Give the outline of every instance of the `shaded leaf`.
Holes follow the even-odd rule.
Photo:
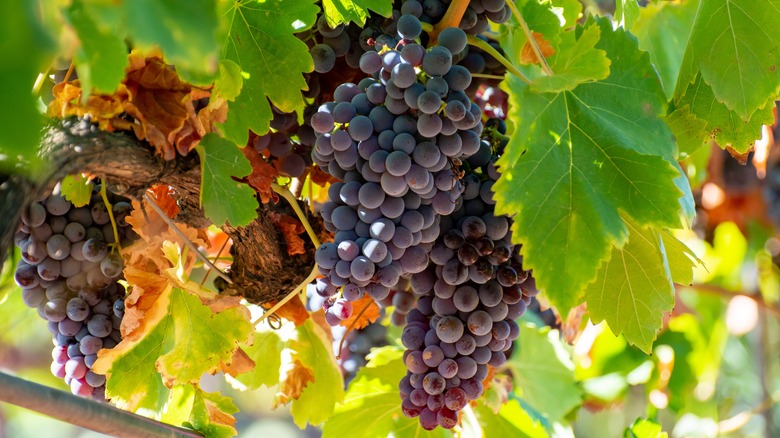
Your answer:
[[[287,254],[291,256],[298,254],[305,254],[304,242],[300,235],[301,233],[305,232],[305,228],[299,220],[290,216],[271,211],[267,216],[269,217],[281,234],[287,247]]]
[[[185,0],[134,0],[123,2],[124,11],[127,21],[127,28],[136,47],[143,48],[159,47],[163,51],[168,62],[176,65],[178,69],[188,70],[206,77],[216,74],[219,49],[218,31],[219,23],[216,0],[200,0],[196,2]],[[212,82],[204,79],[201,83]]]
[[[269,202],[274,196],[271,185],[279,175],[276,168],[265,161],[261,155],[252,147],[245,147],[241,150],[245,157],[249,160],[252,170],[247,179],[248,183],[257,191],[263,203]]]
[[[561,419],[570,411],[581,404],[582,392],[574,377],[574,367],[569,355],[565,350],[557,335],[557,331],[551,331],[546,328],[539,329],[526,325],[521,325],[518,349],[508,362],[515,379],[515,388],[519,392],[521,399],[552,423]]]
[[[100,24],[99,17],[95,17],[90,14],[90,8],[81,0],[75,0],[65,11],[66,18],[74,28],[78,37],[80,44],[74,56],[79,78],[85,89],[89,92],[95,91],[101,93],[113,93],[125,75],[125,67],[128,66],[127,49],[121,34],[115,30]]]
[[[323,0],[323,11],[329,25],[333,27],[341,23],[345,23],[354,22],[360,25],[364,24],[370,13],[372,11],[382,16],[387,17],[392,16],[393,0]]]
[[[207,134],[197,149],[200,156],[202,173],[201,202],[206,216],[216,224],[222,224],[229,220],[234,227],[245,226],[257,217],[256,211],[259,206],[252,189],[245,184],[234,180],[233,177],[243,177],[249,174],[252,170],[251,166],[235,144],[214,134]]]
[[[516,400],[511,400],[502,406],[497,414],[493,412],[487,407],[478,405],[474,407],[474,412],[477,418],[485,436],[490,437],[545,438],[548,436],[543,426],[532,418],[520,405]]]

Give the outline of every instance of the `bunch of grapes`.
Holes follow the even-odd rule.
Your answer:
[[[459,24],[459,28],[470,34],[479,34],[488,30],[490,21],[497,23],[504,23],[510,18],[511,12],[505,0],[471,0]],[[444,16],[450,3],[448,0],[404,0],[401,6],[401,13],[413,15],[423,22],[434,24],[438,23]]]
[[[110,206],[117,228],[116,236],[110,220],[109,211],[100,194],[100,186],[95,187],[88,205],[78,208],[61,196],[58,185],[52,195],[40,202],[32,203],[22,217],[22,225],[14,240],[21,252],[22,259],[16,268],[15,281],[23,290],[23,301],[29,307],[37,309],[40,316],[47,321],[54,338],[51,370],[54,375],[65,380],[74,394],[101,400],[105,399],[105,376],[97,374],[91,370],[100,349],[113,347],[121,341],[120,326],[124,311],[125,289],[116,281],[122,278],[123,262],[116,249],[117,237],[123,246],[134,239],[135,234],[125,220],[133,207],[127,200],[115,195],[108,195]]]
[[[326,228],[335,233],[335,242],[322,244],[316,254],[317,262],[331,289],[343,286],[342,294],[329,309],[329,320],[334,323],[351,315],[351,303],[367,293],[377,300],[384,298],[400,276],[422,271],[427,266],[427,254],[438,235],[440,217],[454,212],[462,189],[455,163],[478,152],[480,147],[481,111],[464,92],[472,80],[466,68],[452,65],[452,52],[463,50],[466,44],[466,34],[453,27],[441,33],[438,45],[427,51],[414,41],[421,34],[421,23],[412,15],[404,15],[398,20],[397,31],[404,39],[403,49],[365,52],[359,61],[363,72],[373,75],[357,84],[341,84],[334,93],[335,101],[323,104],[311,118],[312,127],[319,133],[313,153],[314,162],[345,182],[332,184],[328,200],[321,212]]]

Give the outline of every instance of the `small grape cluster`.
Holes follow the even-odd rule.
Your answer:
[[[470,34],[479,34],[489,30],[489,22],[502,23],[508,21],[511,16],[511,10],[506,3],[506,0],[471,0],[458,26],[461,29]],[[451,1],[445,0],[404,0],[401,6],[401,13],[413,15],[425,23],[437,24],[444,16]]]
[[[366,357],[373,348],[378,348],[388,345],[387,334],[387,328],[378,322],[368,324],[364,329],[348,331],[344,336],[344,348],[340,351],[339,363],[345,378],[345,384],[348,384],[355,377],[358,370],[366,365],[367,362]]]
[[[16,267],[15,281],[23,290],[23,301],[29,307],[37,309],[40,317],[48,321],[48,327],[54,336],[53,360],[51,370],[54,375],[65,380],[74,394],[101,400],[105,399],[105,376],[97,374],[91,370],[100,349],[113,347],[121,341],[120,326],[124,313],[125,288],[116,281],[122,278],[123,262],[115,248],[116,238],[124,245],[132,241],[136,236],[125,220],[133,208],[126,199],[112,194],[108,195],[111,211],[117,226],[116,236],[112,226],[108,209],[96,185],[89,204],[78,208],[61,196],[58,185],[52,194],[41,202],[32,203],[22,216],[22,225],[14,238],[22,259]]]
[[[282,175],[297,178],[303,177],[312,164],[311,157],[311,149],[316,138],[310,126],[306,125],[299,125],[295,113],[285,113],[273,107],[274,117],[270,124],[274,130],[260,136],[255,136],[251,141],[251,145],[258,153],[263,154],[270,163],[274,165]]]

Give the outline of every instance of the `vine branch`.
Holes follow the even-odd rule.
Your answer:
[[[510,62],[488,43],[481,39],[473,35],[468,35],[467,38],[468,44],[476,47],[486,52],[492,56],[508,69],[507,70],[527,84],[531,84],[531,81]]]
[[[120,409],[108,404],[75,396],[67,392],[32,382],[0,372],[0,400],[40,413],[53,418],[111,436],[122,437],[172,437],[193,438],[204,436],[195,431],[163,423]]]
[[[445,14],[439,22],[434,26],[433,31],[430,35],[431,37],[432,43],[435,43],[438,36],[441,31],[448,27],[458,27],[469,5],[470,0],[452,0]]]

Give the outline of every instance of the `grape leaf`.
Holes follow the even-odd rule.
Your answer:
[[[20,163],[26,161],[37,166],[39,160],[36,154],[40,131],[43,125],[44,119],[36,108],[35,99],[31,93],[37,75],[46,69],[55,45],[50,35],[38,20],[39,13],[37,4],[33,2],[23,2],[5,10],[0,18],[0,28],[4,34],[0,41],[0,51],[3,57],[0,67],[0,81],[4,86],[2,104],[0,104],[0,119],[14,122],[4,124],[3,133],[0,137],[0,168],[18,173]]]
[[[337,407],[323,427],[323,438],[334,438],[348,436],[352,438],[367,438],[381,436],[393,436],[398,438],[413,437],[449,437],[450,433],[438,428],[431,432],[423,430],[419,425],[418,419],[405,417],[400,409],[401,401],[398,391],[398,382],[406,373],[406,368],[402,360],[403,350],[397,347],[389,346],[373,350],[366,366],[360,369],[355,377],[350,383],[344,399]]]
[[[686,247],[681,244],[665,247],[662,232],[643,228],[627,219],[626,223],[629,228],[629,241],[621,248],[613,248],[609,261],[601,266],[595,281],[587,287],[585,296],[591,319],[596,323],[606,320],[609,327],[615,335],[623,334],[627,341],[649,354],[657,334],[662,325],[663,314],[672,310],[674,303],[674,287],[667,254],[669,250],[679,251]],[[693,265],[691,260],[676,253],[673,260],[683,265],[674,268],[682,274],[687,270],[687,278],[691,278]],[[672,241],[674,237],[666,236]]]
[[[323,11],[329,25],[334,27],[341,23],[345,23],[354,22],[360,25],[364,25],[370,13],[369,9],[382,16],[387,17],[392,16],[393,0],[323,0]]]
[[[216,224],[220,225],[228,221],[234,226],[245,226],[257,217],[256,211],[259,206],[253,190],[245,184],[235,181],[232,177],[244,177],[253,170],[239,148],[234,143],[211,133],[203,137],[196,149],[200,157],[202,173],[201,202],[206,216]]]
[[[550,0],[551,7],[551,11],[557,15],[560,19],[563,27],[567,28],[575,26],[582,12],[583,6],[581,2],[577,0]]]
[[[260,365],[255,367],[252,371],[234,377],[249,389],[256,389],[263,385],[271,387],[279,383],[280,379],[281,356],[282,351],[285,347],[285,343],[275,331],[267,331],[263,332],[255,332],[253,345],[241,347],[246,351],[250,358]]]
[[[614,17],[618,24],[628,31],[632,30],[640,15],[640,7],[636,0],[616,0],[616,8]]]
[[[132,342],[126,338],[113,349],[100,351],[93,367],[94,372],[107,375],[106,394],[118,408],[133,411],[144,409],[154,412],[161,412],[169,396],[169,392],[156,368],[156,359],[172,348],[175,341],[173,323],[168,315],[156,322],[140,341]],[[155,308],[168,309],[170,291],[154,303]]]
[[[646,54],[638,50],[636,40],[622,29],[613,30],[608,19],[598,19],[602,37],[596,47],[605,51],[612,61],[610,77],[602,81],[582,84],[573,90],[560,93],[534,93],[521,81],[511,76],[505,85],[510,95],[510,119],[516,125],[505,153],[498,162],[503,174],[495,186],[497,213],[514,215],[513,240],[523,245],[524,264],[533,270],[538,285],[563,314],[580,302],[583,290],[595,277],[599,265],[608,258],[612,247],[624,245],[629,231],[620,216],[620,210],[644,225],[676,227],[679,223],[681,193],[674,180],[681,175],[675,164],[675,146],[668,128],[656,115],[661,113],[665,102],[662,88]]]
[[[688,39],[690,34],[699,0],[687,0],[683,2],[663,2],[655,4],[651,3],[641,9],[639,19],[631,29],[632,33],[638,37],[640,49],[648,51],[652,62],[656,68],[661,78],[667,98],[672,97]]]
[[[112,94],[125,75],[125,69],[128,65],[127,48],[121,35],[116,30],[101,24],[90,12],[82,0],[76,0],[65,11],[66,17],[77,33],[80,44],[74,56],[74,60],[83,89],[90,93],[93,89],[100,93]]]
[[[269,100],[283,112],[292,112],[305,106],[301,91],[308,87],[302,73],[313,71],[313,62],[305,43],[293,35],[308,29],[315,22],[318,9],[312,0],[299,1],[269,0],[262,2],[250,0],[224,2],[226,6],[222,13],[231,25],[222,48],[222,57],[239,65],[245,75],[242,91],[230,105],[227,119],[224,126],[224,136],[240,145],[247,144],[249,128],[259,135],[269,131],[269,123],[273,116]]]
[[[220,395],[218,392],[210,393],[206,392],[199,388],[196,388],[192,412],[191,410],[190,422],[194,429],[204,434],[204,436],[218,438],[226,438],[236,436],[237,432],[234,426],[236,419],[231,415],[239,411],[230,397]]]
[[[344,399],[343,378],[333,355],[330,341],[322,328],[310,319],[296,329],[297,338],[290,342],[290,347],[295,353],[292,357],[313,370],[314,381],[308,384],[297,400],[293,400],[291,410],[294,422],[303,429],[307,422],[314,425],[320,424],[330,417],[336,404]]]
[[[215,374],[220,369],[220,362],[229,363],[240,342],[246,339],[252,331],[248,310],[243,306],[234,307],[216,313],[202,303],[198,297],[181,289],[176,288],[171,292],[170,308],[169,312],[176,342],[172,348],[158,359],[157,368],[168,385],[190,383],[197,384],[205,372]]]
[[[506,437],[529,438],[547,438],[548,436],[543,426],[532,418],[520,405],[517,400],[511,400],[502,406],[497,416],[492,410],[485,406],[478,406],[474,407],[474,412],[486,437]]]
[[[600,29],[597,24],[593,23],[582,31],[579,37],[575,39],[575,32],[565,32],[561,34],[561,43],[556,54],[549,58],[550,67],[555,74],[551,76],[541,76],[534,79],[531,85],[531,90],[535,92],[550,93],[572,90],[582,83],[605,79],[609,74],[610,61],[606,56],[606,51],[594,48],[600,38]]]
[[[537,329],[533,326],[522,324],[520,328],[519,344],[521,348],[517,349],[508,362],[515,378],[515,386],[520,392],[520,398],[552,423],[561,419],[570,411],[581,404],[582,392],[574,377],[574,366],[559,339],[557,331],[551,331],[547,328]]]
[[[62,180],[61,187],[61,194],[76,207],[81,207],[87,205],[90,201],[94,184],[87,178],[80,174],[75,175],[68,175]]]
[[[741,119],[747,121],[756,109],[767,107],[780,92],[780,34],[771,31],[780,12],[780,0],[741,2],[730,0],[710,0],[700,2],[685,54],[674,97],[678,101],[686,91],[686,85],[696,80],[696,74],[699,70],[705,82],[711,86],[715,97],[730,110],[734,110]]]
[[[761,139],[761,124],[772,125],[774,120],[773,107],[769,105],[762,109],[756,110],[747,120],[743,119],[734,111],[729,109],[716,98],[711,87],[704,81],[701,75],[697,75],[693,83],[689,84],[685,94],[675,103],[678,107],[669,116],[669,124],[676,136],[681,150],[691,154],[711,139],[716,141],[723,148],[730,146],[738,152],[744,153],[750,150],[756,140]]]
[[[651,420],[639,418],[631,426],[624,431],[624,438],[667,438],[668,434],[662,431],[661,425]]]
[[[203,76],[201,83],[210,82],[209,77],[217,73],[219,50],[217,4],[216,0],[201,0],[194,2],[187,0],[135,0],[123,2],[124,13],[127,18],[127,28],[135,46],[139,48],[150,48],[158,45],[162,50],[168,62],[176,65],[177,70],[188,70],[193,72],[187,79]]]
[[[243,78],[241,68],[240,66],[231,60],[224,59],[219,62],[219,76],[214,83],[213,94],[231,101],[235,99],[240,93],[243,86]]]

